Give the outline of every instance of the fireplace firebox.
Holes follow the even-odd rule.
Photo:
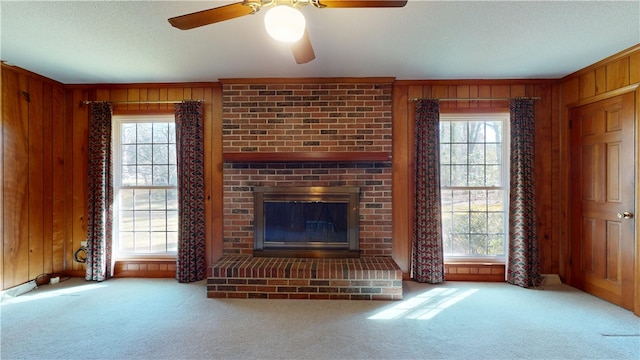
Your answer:
[[[332,258],[359,257],[359,195],[360,191],[358,187],[254,187],[254,256],[271,257],[311,257]]]

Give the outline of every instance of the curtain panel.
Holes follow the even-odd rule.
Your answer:
[[[87,245],[87,252],[85,276],[86,280],[103,281],[111,276],[112,229],[113,215],[113,186],[111,136],[112,130],[111,117],[112,109],[109,103],[97,102],[90,105],[88,153],[88,182]]]
[[[507,282],[522,287],[536,286],[541,280],[536,224],[535,191],[535,105],[533,99],[523,98],[515,98],[510,101],[511,144],[510,157],[510,190],[509,213],[509,242],[507,272]]]
[[[204,174],[204,116],[203,103],[196,100],[175,104],[176,147],[177,151],[179,228],[178,233],[178,251],[176,273],[176,277],[179,282],[192,282],[204,279],[206,275],[205,226],[205,197]]]
[[[440,283],[444,281],[444,263],[441,216],[440,179],[439,118],[439,101],[430,99],[418,100],[416,106],[415,123],[415,212],[412,251],[412,268],[414,280],[418,282],[435,283]]]

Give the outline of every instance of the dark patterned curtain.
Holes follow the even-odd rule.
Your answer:
[[[509,241],[507,276],[507,282],[522,287],[536,286],[541,280],[536,227],[535,190],[535,106],[534,99],[520,98],[510,100],[511,144],[510,167]]]
[[[112,128],[111,119],[111,104],[98,102],[90,104],[88,156],[88,187],[87,244],[86,271],[85,276],[86,280],[104,281],[111,276],[112,224],[113,214],[112,210],[113,198],[111,137]]]
[[[192,282],[204,279],[206,275],[205,230],[205,215],[204,211],[205,201],[204,174],[204,127],[203,106],[202,102],[190,101],[175,105],[176,144],[177,150],[179,227],[178,240],[178,251],[176,277],[179,282]]]
[[[413,277],[416,282],[439,283],[444,281],[444,262],[441,219],[439,133],[439,100],[419,100],[416,105],[415,122],[415,212],[413,242]]]

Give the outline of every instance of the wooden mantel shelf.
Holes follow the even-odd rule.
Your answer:
[[[225,162],[384,162],[392,160],[389,152],[228,152],[223,154],[223,158]]]

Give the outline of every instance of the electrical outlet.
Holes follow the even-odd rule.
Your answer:
[[[87,245],[87,241],[82,241],[81,244],[82,247],[86,247]]]

